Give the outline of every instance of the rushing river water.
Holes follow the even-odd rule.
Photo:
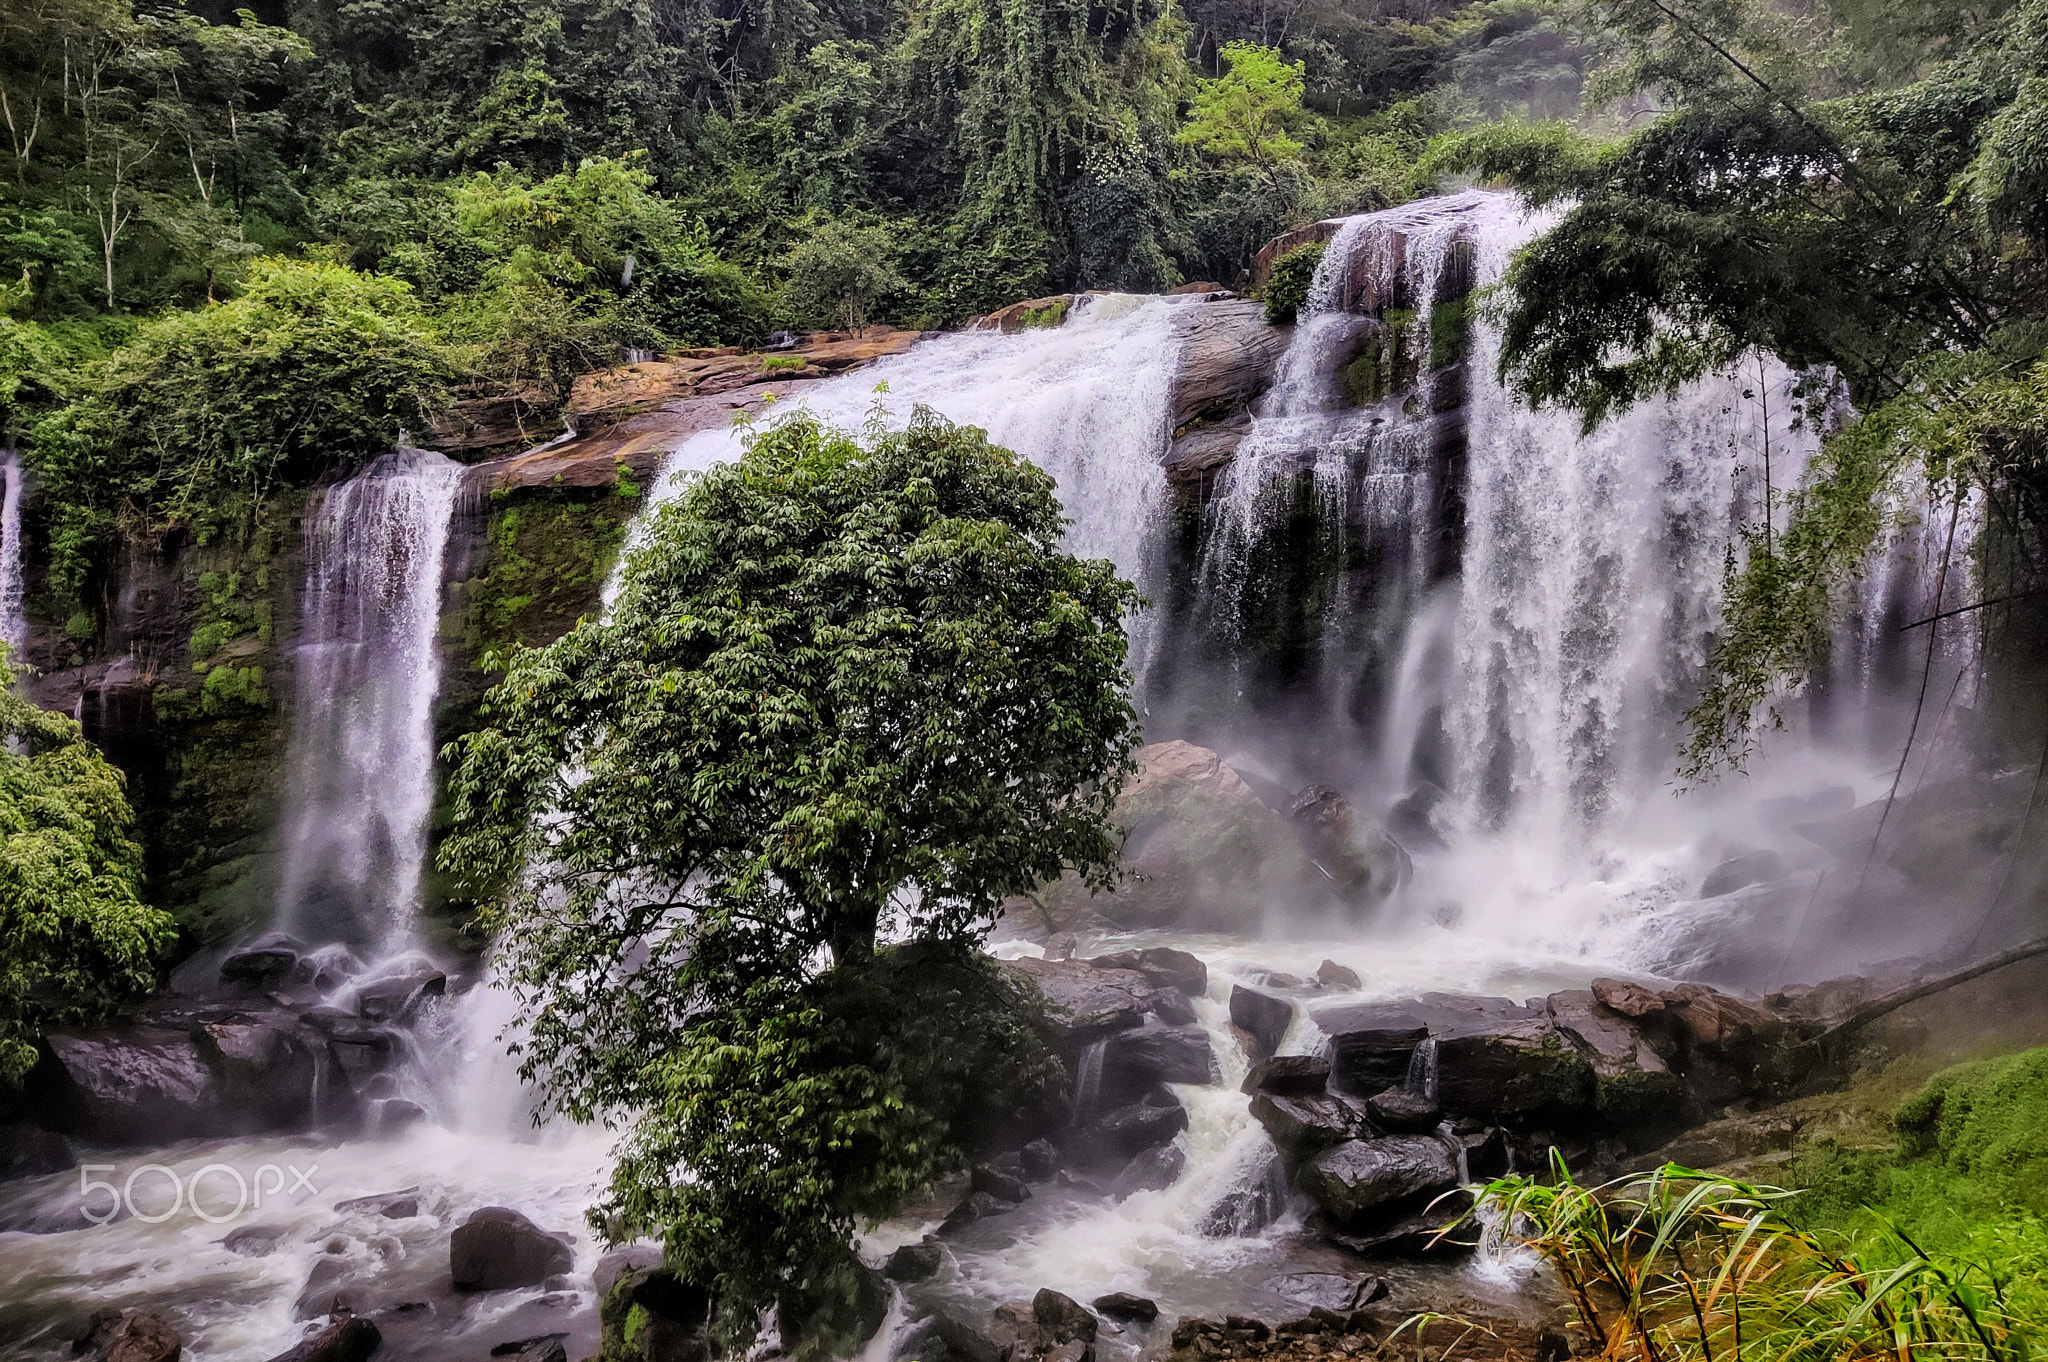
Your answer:
[[[1248,905],[1243,934],[1100,939],[1082,951],[1170,943],[1204,957],[1212,983],[1196,1009],[1222,1066],[1222,1084],[1177,1089],[1190,1114],[1185,1169],[1171,1186],[1121,1201],[1047,1187],[1017,1212],[969,1227],[918,1299],[988,1306],[1049,1286],[1083,1299],[1118,1289],[1156,1298],[1168,1325],[1177,1314],[1301,1314],[1300,1277],[1345,1266],[1286,1217],[1251,1235],[1204,1233],[1219,1197],[1260,1174],[1267,1146],[1238,1089],[1244,1061],[1226,1026],[1231,983],[1338,962],[1363,975],[1366,1002],[1436,990],[1527,998],[1610,973],[1769,976],[1783,945],[1788,899],[1698,898],[1700,878],[1731,846],[1772,846],[1792,858],[1794,897],[1818,890],[1813,865],[1761,801],[1840,785],[1871,798],[1890,774],[1860,750],[1789,746],[1759,762],[1744,789],[1672,798],[1667,779],[1677,720],[1711,643],[1724,547],[1758,506],[1752,465],[1768,441],[1781,484],[1795,477],[1815,433],[1795,426],[1782,370],[1713,379],[1584,438],[1569,415],[1529,411],[1492,380],[1499,333],[1477,318],[1461,407],[1467,453],[1454,469],[1442,462],[1436,369],[1377,407],[1338,402],[1334,374],[1363,326],[1358,299],[1402,299],[1425,335],[1448,279],[1491,283],[1534,228],[1506,199],[1482,193],[1350,220],[1334,239],[1277,378],[1219,494],[1201,513],[1198,617],[1256,623],[1272,487],[1307,467],[1331,535],[1371,539],[1370,573],[1329,596],[1318,656],[1285,706],[1265,706],[1247,674],[1210,668],[1207,741],[1275,785],[1331,775],[1375,815],[1433,782],[1445,845],[1416,848],[1413,884],[1371,921],[1335,921],[1281,904]],[[479,1357],[503,1340],[567,1331],[573,1357],[594,1348],[593,1239],[581,1216],[606,1179],[610,1136],[597,1130],[529,1128],[523,1091],[497,1043],[507,1004],[486,982],[428,1005],[402,1089],[430,1118],[388,1139],[264,1138],[86,1155],[87,1178],[133,1185],[133,1213],[87,1225],[80,1171],[0,1189],[0,1275],[0,1335],[12,1356],[60,1358],[86,1310],[108,1304],[171,1308],[201,1362],[262,1362],[299,1339],[292,1306],[316,1257],[335,1253],[373,1282],[376,1302],[410,1305],[387,1330],[386,1357]],[[459,469],[437,456],[402,450],[329,494],[309,527],[308,641],[301,657],[289,869],[278,922],[306,942],[345,942],[371,974],[418,947],[409,923],[426,854],[440,572]],[[1192,298],[1085,297],[1058,329],[951,334],[802,392],[801,405],[844,426],[926,405],[1021,452],[1057,477],[1075,552],[1105,557],[1160,597],[1173,381]],[[469,1298],[447,1289],[447,1232],[474,1208],[496,1203],[577,1236],[574,1271],[548,1287]],[[1155,729],[1187,712],[1193,648],[1158,611],[1134,622],[1134,661]],[[1454,1291],[1512,1310],[1521,1268],[1486,1254],[1458,1266],[1392,1269],[1396,1308]],[[712,430],[676,450],[655,490],[738,453],[739,434]],[[1924,558],[1907,542],[1865,593],[1924,594]],[[239,1215],[216,1219],[263,1169],[315,1170]],[[920,1237],[948,1208],[935,1202],[874,1231],[874,1252]],[[416,1186],[420,1214],[395,1219],[340,1204]],[[1161,1331],[1109,1334],[1108,1352],[1157,1352]],[[270,1253],[236,1252],[229,1230],[277,1229]],[[1301,1019],[1283,1049],[1310,1052],[1321,1037]],[[204,1190],[163,1218],[173,1183]],[[1878,947],[1846,940],[1832,966]]]

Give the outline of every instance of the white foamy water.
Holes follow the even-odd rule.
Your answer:
[[[11,450],[0,450],[0,642],[12,650],[14,664],[19,665],[24,661],[20,655],[27,640],[27,623],[24,613],[25,586],[23,568],[22,529],[22,505],[24,494],[24,470],[18,454]]]

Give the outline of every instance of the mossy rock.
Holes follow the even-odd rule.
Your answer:
[[[1297,319],[1301,308],[1306,304],[1315,274],[1326,248],[1326,242],[1309,242],[1287,251],[1274,261],[1264,293],[1266,321],[1275,325],[1292,325]]]

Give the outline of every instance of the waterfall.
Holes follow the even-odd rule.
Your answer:
[[[444,557],[462,466],[436,453],[402,447],[378,458],[353,479],[329,489],[304,520],[307,559],[291,741],[292,792],[285,822],[284,870],[277,905],[277,926],[314,941],[344,940],[393,949],[408,940],[421,886],[433,787],[432,709],[440,677],[438,633]]]
[[[20,665],[28,635],[24,607],[25,589],[22,544],[22,504],[24,493],[24,470],[18,454],[10,449],[0,452],[0,528],[0,643],[10,648],[14,665]]]
[[[1564,837],[1575,827],[1602,827],[1669,778],[1682,714],[1702,675],[1716,628],[1727,546],[1761,514],[1760,469],[1768,449],[1777,487],[1795,485],[1817,441],[1791,394],[1795,376],[1775,362],[1752,362],[1626,412],[1587,436],[1570,410],[1535,410],[1496,382],[1476,382],[1470,395],[1465,535],[1452,681],[1445,696],[1455,792],[1470,823]],[[1477,218],[1478,277],[1482,286],[1500,279],[1514,251],[1543,226],[1502,200]],[[1500,360],[1501,332],[1483,321],[1474,331],[1474,369],[1489,376]]]

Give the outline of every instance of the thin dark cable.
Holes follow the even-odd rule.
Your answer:
[[[2036,588],[1985,600],[1939,613],[1918,621],[1900,626],[1898,632],[1907,632],[1945,619],[2021,599],[2048,594],[2048,588]]]
[[[1924,708],[1924,702],[1931,674],[1939,628],[1930,628],[1922,678],[1904,749],[1869,848],[1866,853],[1856,886],[1851,895],[1852,900],[1859,897],[1894,804],[1901,780],[1912,750]],[[1943,553],[1938,572],[1935,605],[1939,611],[1945,589],[1962,497],[1959,489],[1952,503],[1950,520]]]

